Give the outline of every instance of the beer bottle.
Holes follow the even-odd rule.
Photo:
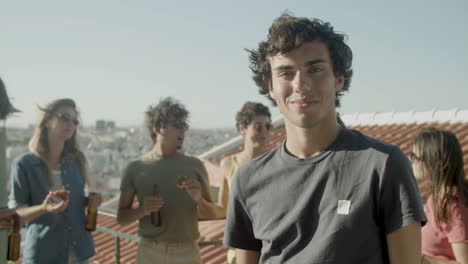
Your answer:
[[[161,220],[159,211],[157,212],[152,212],[151,215],[151,224],[156,227],[159,227],[161,224]],[[160,196],[159,192],[159,188],[157,184],[154,184],[153,187],[153,196],[159,198]]]
[[[13,227],[10,232],[8,238],[8,245],[7,260],[13,261],[17,261],[19,259],[20,255],[20,244],[21,240],[20,227],[20,220],[19,215],[15,214],[13,216]]]
[[[97,208],[95,207],[90,207],[88,202],[88,205],[86,219],[85,228],[89,231],[94,231],[96,230],[97,220]],[[96,195],[96,193],[92,192],[90,192],[89,195],[90,196]]]

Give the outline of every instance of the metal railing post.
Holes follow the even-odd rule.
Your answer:
[[[4,126],[4,122],[0,120],[0,207],[6,206],[7,196],[7,192],[6,181],[7,177],[6,172],[7,174],[6,157],[6,147],[7,143],[6,134],[6,127]],[[5,229],[0,231],[0,263],[6,263],[6,259],[7,237],[8,231],[9,230]]]
[[[119,236],[115,236],[114,240],[115,244],[115,262],[116,264],[120,264],[120,240]]]

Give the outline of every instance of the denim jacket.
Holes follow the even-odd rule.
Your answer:
[[[23,263],[55,264],[68,263],[68,257],[70,250],[74,250],[75,255],[78,261],[82,261],[92,257],[95,253],[93,240],[90,232],[85,229],[85,204],[86,198],[84,192],[84,188],[85,182],[81,170],[74,160],[68,159],[63,159],[61,166],[61,175],[63,184],[70,193],[70,202],[67,208],[63,212],[57,213],[46,213],[26,224],[27,231],[23,251]],[[31,153],[27,153],[20,156],[13,161],[11,169],[10,180],[11,188],[9,197],[10,203],[19,207],[32,206],[41,204],[49,192],[49,188],[43,172],[43,163],[40,158]]]

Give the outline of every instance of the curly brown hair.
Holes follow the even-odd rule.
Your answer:
[[[242,107],[240,111],[236,113],[236,126],[239,132],[240,130],[240,126],[247,127],[252,121],[255,116],[261,115],[266,116],[271,120],[271,114],[268,107],[260,103],[252,102],[246,102]]]
[[[185,106],[175,99],[171,97],[167,97],[161,99],[157,105],[152,105],[148,107],[145,113],[145,124],[149,131],[151,137],[154,143],[156,143],[156,134],[154,133],[153,128],[163,128],[167,126],[170,121],[175,121],[186,129],[189,127],[186,122],[189,115],[189,113],[186,109]]]
[[[336,107],[340,107],[340,98],[346,90],[348,91],[353,73],[352,66],[352,52],[349,46],[345,42],[347,35],[335,32],[333,27],[328,22],[324,22],[318,19],[312,19],[295,17],[285,13],[274,20],[270,28],[267,40],[259,43],[257,50],[245,50],[249,52],[250,68],[253,73],[253,79],[259,88],[259,93],[266,96],[272,103],[276,107],[276,103],[269,93],[269,88],[272,82],[272,76],[269,58],[280,53],[286,53],[298,47],[304,42],[308,42],[318,40],[324,43],[328,48],[332,62],[335,76],[344,76],[344,85],[342,90],[336,92],[336,98],[335,103]]]

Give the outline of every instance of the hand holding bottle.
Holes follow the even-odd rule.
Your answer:
[[[141,205],[141,206],[143,213],[144,216],[148,215],[152,212],[157,212],[160,210],[164,203],[162,199],[154,196],[148,196],[144,198],[143,205]]]
[[[0,229],[3,228],[11,228],[13,225],[14,219],[13,219],[16,212],[14,209],[0,209]]]

